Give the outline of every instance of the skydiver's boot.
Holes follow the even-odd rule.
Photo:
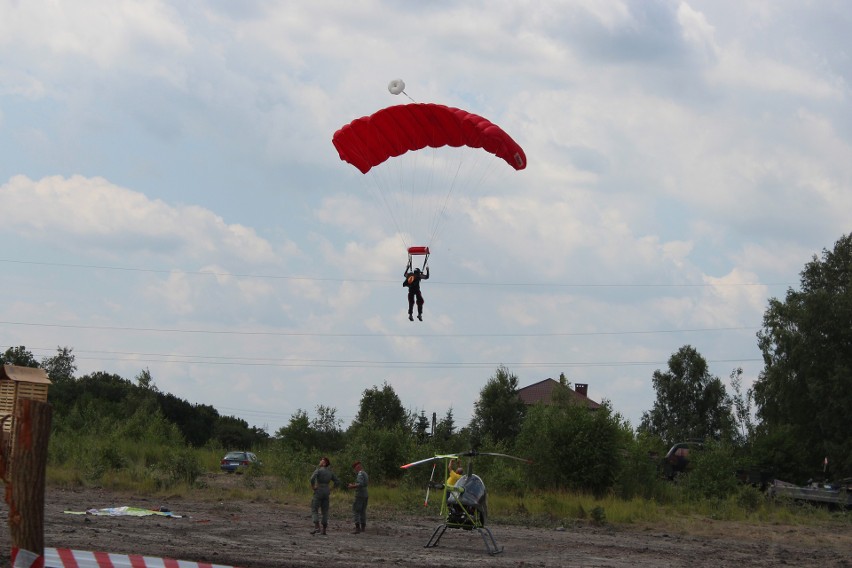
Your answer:
[[[314,528],[311,532],[310,534],[317,534],[319,531],[320,533],[320,527],[319,522],[314,522]]]
[[[414,320],[412,313],[409,312],[408,317],[409,315],[409,320],[412,321]]]
[[[322,527],[320,535],[326,535],[327,533],[327,524],[323,524]]]
[[[422,312],[418,312],[418,314],[417,318],[419,321],[423,321],[422,314]]]
[[[360,534],[361,530],[361,526],[359,523],[355,523],[355,527],[353,532],[351,533],[354,534]]]

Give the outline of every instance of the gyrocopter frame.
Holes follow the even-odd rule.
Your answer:
[[[442,491],[441,515],[445,520],[436,527],[425,547],[429,548],[437,546],[447,529],[476,530],[482,538],[487,552],[491,555],[500,554],[504,548],[498,545],[492,531],[485,525],[488,517],[487,491],[483,480],[473,472],[473,458],[480,456],[492,456],[512,459],[532,464],[531,460],[505,454],[473,451],[438,455],[401,466],[405,469],[430,463],[434,464],[428,485],[425,504],[428,504],[429,489],[438,489]],[[451,460],[461,461],[461,458],[469,458],[464,473],[454,484],[434,481],[437,463],[443,463],[443,472],[447,471]]]

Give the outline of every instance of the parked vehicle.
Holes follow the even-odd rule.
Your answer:
[[[813,481],[804,486],[797,485],[776,479],[771,484],[767,493],[774,498],[784,498],[792,500],[824,505],[834,508],[852,509],[852,478],[847,478],[841,481],[833,483]]]
[[[243,473],[252,467],[256,467],[262,465],[255,454],[251,452],[241,451],[230,451],[222,459],[220,463],[220,469],[228,473]]]
[[[688,472],[690,468],[690,453],[703,448],[703,444],[700,442],[688,441],[690,442],[681,442],[674,444],[663,459],[661,465],[661,471],[663,476],[671,481],[680,474]]]

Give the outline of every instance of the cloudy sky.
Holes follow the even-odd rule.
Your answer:
[[[683,344],[695,346],[722,380],[740,366],[749,385],[762,369],[755,337],[768,301],[797,286],[803,265],[850,230],[852,203],[849,11],[844,2],[775,0],[369,1],[84,1],[27,2],[0,0],[0,290],[0,348],[24,345],[41,360],[63,346],[74,348],[79,375],[102,370],[131,379],[147,367],[159,389],[275,431],[297,410],[331,406],[348,427],[364,390],[388,381],[408,409],[443,415],[452,407],[457,424],[467,424],[480,390],[501,364],[518,376],[521,387],[564,373],[572,383],[587,383],[592,400],[607,400],[635,426],[654,401],[651,377]],[[330,140],[337,129],[356,118],[411,100],[460,107],[499,124],[525,149],[529,166],[520,172],[492,160],[487,175],[459,184],[440,213],[441,230],[426,243],[413,228],[426,214],[416,210],[409,221],[386,208],[379,179],[342,162]],[[432,246],[424,322],[408,322],[402,278],[408,244]],[[411,201],[444,203],[436,186],[424,186]],[[407,96],[389,94],[388,81],[403,78]],[[416,181],[433,178],[409,162]]]

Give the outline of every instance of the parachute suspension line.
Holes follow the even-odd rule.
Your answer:
[[[334,133],[332,141],[341,159],[351,164],[363,174],[371,172],[369,180],[384,208],[390,215],[395,229],[405,247],[409,240],[429,238],[427,243],[416,242],[416,249],[428,249],[449,222],[452,204],[464,194],[465,200],[482,190],[482,181],[494,171],[485,169],[479,170],[461,164],[469,159],[476,165],[485,157],[501,160],[516,171],[527,167],[524,150],[501,128],[482,117],[466,111],[442,105],[415,102],[405,91],[405,83],[396,79],[387,86],[393,95],[403,94],[415,104],[395,105],[354,120]],[[429,148],[436,150],[445,148],[450,152],[475,152],[465,157],[453,155],[446,156],[429,152]],[[407,157],[414,158],[414,169],[397,165]],[[425,185],[431,191],[422,191]]]
[[[408,187],[407,198],[408,206],[405,208],[400,207],[400,211],[407,211],[410,217],[404,220],[403,225],[407,227],[415,227],[414,223],[420,216],[416,203],[420,196],[416,194],[415,188],[418,187],[413,182],[409,183],[405,180],[401,169],[399,169],[395,187],[399,193],[399,198],[400,202],[406,195],[405,188]],[[406,97],[413,103],[417,103],[405,90],[405,82],[400,78],[390,80],[387,87],[390,94],[397,96],[402,94]],[[397,232],[401,235],[399,223],[396,223]],[[388,193],[392,191],[392,186],[389,185]],[[414,162],[417,163],[416,154]]]
[[[411,236],[416,240],[423,238],[422,234],[420,234],[420,226],[418,221],[422,219],[423,199],[424,195],[429,193],[421,190],[424,183],[416,178],[420,175],[420,164],[423,160],[424,154],[414,152],[397,162],[402,169],[403,160],[407,160],[413,163],[411,170],[407,172],[407,176],[400,175],[400,185],[401,197],[405,199],[405,210],[408,214],[405,225],[411,232]],[[418,245],[422,243],[417,242]]]
[[[405,169],[400,161],[389,160],[373,168],[369,177],[361,176],[359,181],[389,215],[397,236],[406,250],[410,245],[407,238],[405,227],[411,227],[411,219],[407,218],[411,210],[411,206],[404,201],[400,194],[400,189],[410,186],[412,195],[416,186],[405,180]],[[367,153],[358,150],[357,155],[367,158]]]
[[[380,188],[388,210],[393,218],[396,232],[403,244],[404,249],[411,245],[407,240],[405,228],[412,226],[406,212],[410,212],[410,206],[407,206],[403,199],[404,196],[400,193],[407,183],[405,179],[405,172],[400,162],[393,160],[385,162],[376,168],[378,184]]]
[[[404,234],[401,228],[394,210],[388,201],[384,191],[380,187],[377,192],[381,198],[381,200],[390,215],[395,228],[397,234],[402,242],[404,248],[407,248],[409,245],[406,241]]]
[[[429,245],[435,240],[446,218],[448,209],[451,202],[453,193],[455,192],[460,171],[462,166],[460,161],[456,166],[455,171],[449,184],[446,192],[442,201],[434,212],[431,227],[431,231],[429,237]]]
[[[428,203],[421,198],[421,206],[418,215],[422,218],[426,218],[421,221],[426,241],[424,244],[428,247],[432,245],[435,238],[435,232],[434,228],[435,220],[435,204],[432,199]],[[427,195],[434,195],[433,191],[437,186],[437,181],[441,176],[436,175],[440,161],[438,155],[438,149],[433,148],[429,154],[431,159],[430,167],[426,168],[427,176],[427,180],[424,185],[427,189],[424,193]]]
[[[474,200],[481,196],[483,190],[486,186],[486,180],[494,175],[497,168],[492,167],[498,160],[490,154],[478,152],[470,152],[460,149],[462,151],[453,154],[458,156],[454,162],[447,162],[446,172],[443,176],[446,187],[446,192],[433,211],[433,220],[430,226],[429,241],[430,245],[437,239],[448,217],[449,212],[456,202],[461,199],[463,194]]]

